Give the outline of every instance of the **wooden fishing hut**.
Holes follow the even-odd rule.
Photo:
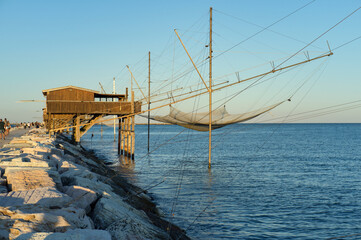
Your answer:
[[[82,136],[95,124],[100,121],[104,116],[115,115],[118,119],[118,153],[134,158],[135,135],[134,130],[135,123],[134,118],[134,114],[141,111],[141,101],[134,101],[134,92],[131,92],[131,101],[128,101],[128,89],[126,89],[126,94],[107,94],[92,90],[73,86],[58,87],[41,91],[46,98],[46,107],[43,111],[43,117],[47,130],[51,133],[61,132],[67,130],[72,129],[72,136],[74,141],[79,143]]]

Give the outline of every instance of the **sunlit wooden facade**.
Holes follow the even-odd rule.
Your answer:
[[[119,139],[118,141],[121,152],[134,156],[134,116],[120,118],[123,116],[130,115],[141,111],[141,102],[135,101],[132,93],[131,101],[128,101],[128,92],[126,89],[126,94],[104,94],[97,91],[73,86],[62,87],[49,89],[41,91],[46,98],[46,107],[43,112],[43,118],[49,132],[59,132],[71,128],[73,131],[73,138],[76,142],[80,142],[80,138],[98,121],[108,115],[115,115],[119,118]],[[125,127],[124,122],[127,123]]]

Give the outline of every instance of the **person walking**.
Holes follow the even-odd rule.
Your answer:
[[[1,137],[4,141],[5,139],[5,123],[1,118],[0,121],[0,139]]]
[[[9,133],[11,126],[9,121],[5,118],[4,120],[5,126],[5,135],[6,137]]]

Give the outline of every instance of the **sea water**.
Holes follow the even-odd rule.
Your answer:
[[[148,190],[167,218],[184,229],[192,239],[324,239],[341,236],[354,235],[345,239],[357,239],[361,236],[361,214],[361,124],[236,124],[213,131],[212,167],[208,170],[208,132],[198,132],[171,125],[151,125],[150,144],[150,154],[147,149],[147,125],[139,125],[135,127],[136,142],[135,147],[135,161],[117,156],[117,141],[114,142],[113,127],[95,126],[82,139],[82,146],[91,149],[109,165],[128,178],[130,182]]]

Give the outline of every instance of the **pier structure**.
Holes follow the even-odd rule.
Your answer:
[[[49,89],[41,91],[46,98],[46,107],[43,111],[43,118],[47,129],[51,134],[72,130],[72,136],[74,141],[79,143],[82,136],[95,124],[101,120],[104,116],[115,115],[119,119],[118,130],[118,153],[130,157],[134,159],[135,136],[134,131],[134,114],[141,111],[141,101],[134,101],[134,92],[131,92],[131,100],[128,102],[128,89],[126,89],[126,94],[107,94],[92,90],[73,86],[62,87]]]

